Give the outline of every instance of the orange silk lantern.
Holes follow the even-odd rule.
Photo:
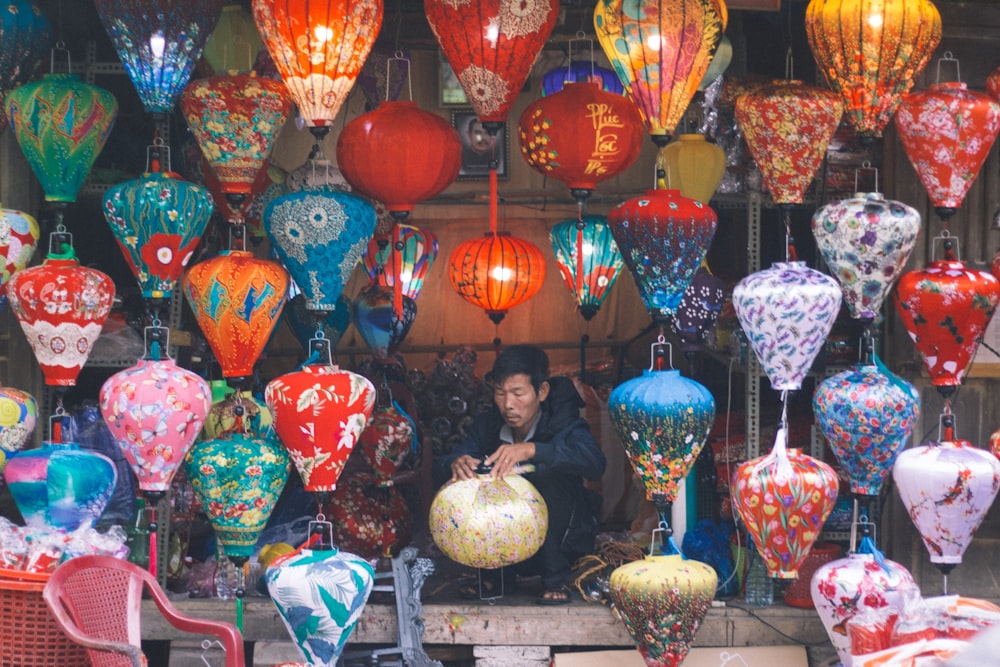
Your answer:
[[[534,296],[543,284],[545,272],[545,261],[540,249],[531,242],[513,237],[509,233],[490,231],[483,238],[465,241],[457,246],[449,258],[449,277],[453,287],[461,297],[470,303],[484,309],[491,320],[498,325],[509,309],[520,304]]]

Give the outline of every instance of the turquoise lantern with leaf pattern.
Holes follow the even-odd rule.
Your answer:
[[[550,238],[557,263],[563,280],[574,296],[579,313],[588,321],[595,316],[624,267],[624,260],[604,216],[588,215],[576,220],[567,220],[556,224],[550,231]]]

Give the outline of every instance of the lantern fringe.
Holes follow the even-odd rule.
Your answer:
[[[606,577],[615,569],[627,563],[643,559],[646,554],[644,548],[636,543],[630,542],[607,541],[601,544],[595,554],[589,554],[578,559],[571,568],[575,572],[580,572],[572,583],[584,600],[592,602],[597,601],[605,605],[606,601],[603,595],[597,600],[593,600],[585,591],[584,585],[592,582],[602,575]]]

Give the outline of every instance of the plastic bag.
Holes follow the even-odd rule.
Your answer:
[[[117,479],[114,491],[99,521],[99,525],[119,524],[127,526],[134,525],[136,516],[136,483],[134,474],[128,462],[104,421],[96,402],[86,401],[75,408],[70,422],[69,438],[83,449],[94,451],[106,456],[116,465]]]

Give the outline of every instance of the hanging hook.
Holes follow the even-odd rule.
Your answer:
[[[952,51],[945,51],[942,57],[938,59],[936,66],[936,79],[935,83],[940,83],[941,75],[941,66],[942,62],[946,62],[953,63],[956,71],[956,81],[961,82],[960,65],[959,60],[953,56]]]
[[[936,260],[934,250],[936,246],[936,242],[941,241],[944,252],[944,258],[949,261],[961,261],[958,238],[951,235],[947,228],[942,230],[940,234],[932,238],[932,246],[931,261]]]
[[[309,349],[311,354],[318,355],[325,355],[326,359],[326,365],[333,366],[330,339],[326,337],[321,328],[318,328],[315,337],[309,340]]]
[[[50,52],[50,73],[55,73],[55,60],[56,52],[59,51],[64,52],[66,56],[66,69],[67,73],[72,73],[72,69],[71,54],[64,41],[58,40]]]
[[[147,146],[146,172],[153,172],[166,173],[171,171],[171,155],[169,146],[162,137],[157,136],[154,140],[152,144]]]
[[[667,370],[663,367],[663,360],[664,356],[668,356],[668,365],[669,369],[673,369],[672,354],[672,346],[666,339],[665,335],[661,332],[658,336],[657,340],[651,344],[651,362],[649,370]]]
[[[386,84],[385,101],[389,101],[389,89],[391,86],[391,66],[394,61],[399,63],[398,67],[402,71],[404,68],[403,64],[405,61],[405,73],[400,74],[405,77],[408,85],[409,96],[409,100],[413,102],[412,84],[412,80],[410,76],[410,67],[411,63],[410,59],[406,58],[402,50],[396,50],[392,57],[387,58],[386,63]]]
[[[861,192],[859,183],[860,173],[866,171],[874,173],[874,193],[879,193],[879,172],[878,168],[873,166],[869,160],[865,160],[855,171],[855,185],[854,192],[859,193]]]
[[[208,667],[212,667],[212,663],[209,662],[206,656],[209,651],[214,648],[218,648],[225,651],[225,648],[219,640],[214,640],[204,639],[201,643],[201,647],[202,651],[200,655],[200,658],[204,665]]]

